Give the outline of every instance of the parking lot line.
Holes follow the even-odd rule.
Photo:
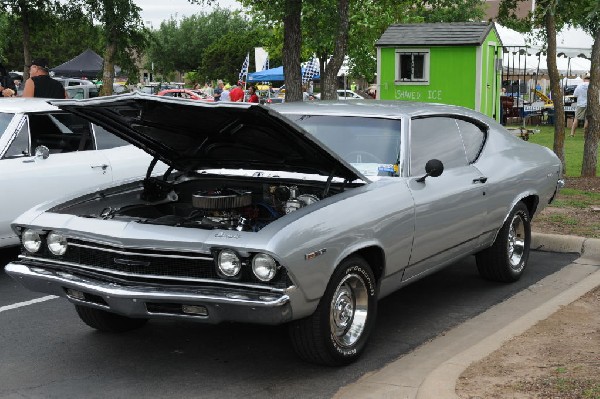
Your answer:
[[[22,307],[31,305],[37,303],[47,301],[52,299],[59,298],[58,296],[50,295],[48,296],[47,296],[31,300],[1,307],[0,308],[0,313],[4,311],[10,310]]]

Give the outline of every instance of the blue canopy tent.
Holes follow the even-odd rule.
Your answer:
[[[248,74],[247,81],[249,83],[262,82],[285,81],[284,75],[283,66],[273,68]],[[313,76],[313,80],[319,79],[321,77],[318,75]],[[302,68],[302,73],[304,73],[304,68]]]

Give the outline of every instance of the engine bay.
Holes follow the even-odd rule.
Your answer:
[[[273,179],[225,179],[216,177],[168,181],[152,177],[134,185],[82,197],[54,208],[52,212],[74,214],[81,217],[130,221],[138,223],[207,229],[219,229],[256,232],[280,217],[315,203],[325,198],[341,192],[347,187],[342,183],[319,182]]]

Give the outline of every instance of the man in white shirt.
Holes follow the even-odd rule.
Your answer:
[[[572,124],[570,137],[574,137],[576,129],[578,125],[578,121],[583,120],[584,122],[584,133],[588,125],[588,121],[586,117],[587,101],[587,95],[589,84],[590,77],[587,74],[584,78],[584,82],[578,85],[575,90],[573,94],[577,99],[576,106],[575,117]]]

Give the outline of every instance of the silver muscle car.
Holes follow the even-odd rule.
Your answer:
[[[289,325],[291,341],[299,356],[308,361],[330,365],[348,364],[363,353],[375,321],[378,300],[403,286],[468,255],[475,254],[479,272],[484,278],[506,282],[517,281],[526,268],[530,249],[530,221],[533,216],[551,202],[562,185],[560,160],[549,150],[514,137],[493,120],[466,108],[433,104],[373,101],[288,103],[270,107],[240,103],[206,103],[134,94],[80,101],[53,101],[58,107],[88,119],[148,152],[155,159],[171,167],[162,177],[131,181],[33,208],[16,219],[12,225],[22,242],[22,255],[5,268],[11,276],[32,290],[63,296],[73,303],[81,320],[93,328],[106,331],[124,331],[140,327],[150,318],[168,318],[210,323],[226,321]]]

